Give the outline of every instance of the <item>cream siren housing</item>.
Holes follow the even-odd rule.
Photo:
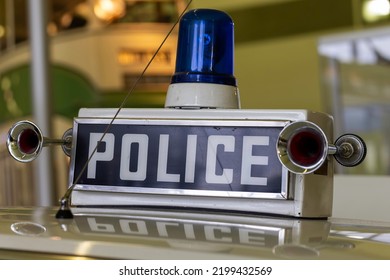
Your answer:
[[[165,107],[172,108],[210,108],[233,109],[240,109],[240,100],[238,88],[233,86],[216,84],[198,83],[180,83],[178,84],[172,84],[169,86],[166,98]]]

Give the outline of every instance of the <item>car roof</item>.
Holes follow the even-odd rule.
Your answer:
[[[56,208],[9,208],[0,210],[0,255],[7,259],[67,259],[82,258],[105,259],[198,259],[202,260],[207,259],[390,259],[390,223],[378,223],[353,220],[327,219],[300,219],[287,217],[262,216],[257,214],[196,211],[187,211],[171,209],[101,209],[87,208],[71,209],[74,215],[73,219],[55,219]]]

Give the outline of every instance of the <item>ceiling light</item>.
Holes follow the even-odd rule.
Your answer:
[[[390,4],[389,0],[368,0],[363,3],[362,10],[363,19],[368,22],[373,22],[387,18],[390,14]]]

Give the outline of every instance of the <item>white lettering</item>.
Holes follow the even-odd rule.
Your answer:
[[[125,134],[122,138],[121,160],[120,163],[120,178],[123,180],[127,180],[142,181],[146,179],[147,171],[148,144],[149,139],[147,134]],[[138,154],[137,167],[136,171],[130,171],[131,160],[136,160],[130,158],[131,154],[131,148],[133,144],[138,144],[139,149],[138,150]]]
[[[235,140],[235,136],[217,135],[212,135],[208,137],[207,151],[206,168],[206,179],[205,177],[207,183],[222,184],[231,184],[233,180],[233,169],[222,169],[222,175],[217,175],[216,172],[217,162],[220,166],[220,163],[218,159],[217,151],[217,147],[220,145],[224,146],[224,152],[234,152]]]
[[[98,161],[112,161],[114,154],[114,144],[115,138],[114,134],[110,133],[106,133],[103,139],[99,142],[103,135],[103,133],[90,133],[89,152],[88,156],[90,159],[88,163],[87,174],[87,178],[94,179],[96,178],[96,166]],[[105,142],[105,151],[100,153],[96,147],[100,147]],[[95,153],[92,155],[93,151]]]
[[[169,139],[169,135],[165,134],[161,134],[160,137],[159,151],[158,160],[157,177],[157,181],[164,182],[180,182],[180,174],[168,174],[167,172],[168,160],[168,151]]]
[[[197,146],[197,135],[188,135],[187,140],[186,162],[185,171],[185,182],[188,183],[194,183],[195,175],[195,170]]]
[[[255,171],[268,167],[270,157],[266,155],[256,155],[256,149],[268,151],[271,141],[269,136],[245,136],[223,135],[210,135],[205,138],[198,138],[198,135],[192,134],[186,135],[187,141],[176,147],[174,143],[170,143],[170,134],[157,135],[158,138],[152,141],[159,140],[158,151],[152,154],[149,153],[149,144],[152,143],[147,134],[124,134],[122,137],[120,155],[116,161],[119,165],[119,179],[130,181],[148,181],[192,184],[199,181],[209,184],[215,184],[228,185],[233,183],[233,179],[238,183],[244,185],[267,186],[268,182],[267,173],[263,177]],[[102,133],[90,133],[89,146],[89,154],[90,160],[87,167],[87,179],[96,179],[98,170],[105,166],[102,162],[108,165],[114,158],[115,137],[114,133],[107,133],[102,140]],[[242,150],[237,150],[236,137],[242,137]],[[176,162],[172,165],[172,161],[177,161],[184,164],[176,169],[170,169],[178,166]],[[235,162],[229,162],[233,157]],[[98,149],[95,148],[99,143]],[[186,144],[185,148],[182,144]]]
[[[263,177],[252,177],[251,172],[253,165],[268,165],[268,156],[253,156],[253,146],[261,145],[264,146],[269,146],[269,136],[244,136],[243,139],[242,163],[241,172],[241,184],[254,185],[258,185],[267,186],[267,178]]]

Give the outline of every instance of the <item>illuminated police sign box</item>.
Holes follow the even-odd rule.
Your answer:
[[[276,147],[281,131],[292,122],[312,120],[327,129],[331,129],[332,120],[328,115],[301,110],[290,111],[282,110],[223,110],[131,109],[123,109],[107,131],[106,130],[115,112],[113,109],[82,109],[74,122],[70,179],[71,185],[75,185],[72,194],[72,206],[119,206],[123,207],[150,206],[217,209],[280,214],[298,216],[328,216],[331,208],[332,170],[332,163],[325,164],[325,169],[317,174],[297,175],[290,172],[279,161]],[[313,197],[311,203],[302,203],[302,196]],[[315,184],[309,188],[305,185],[315,179]]]

